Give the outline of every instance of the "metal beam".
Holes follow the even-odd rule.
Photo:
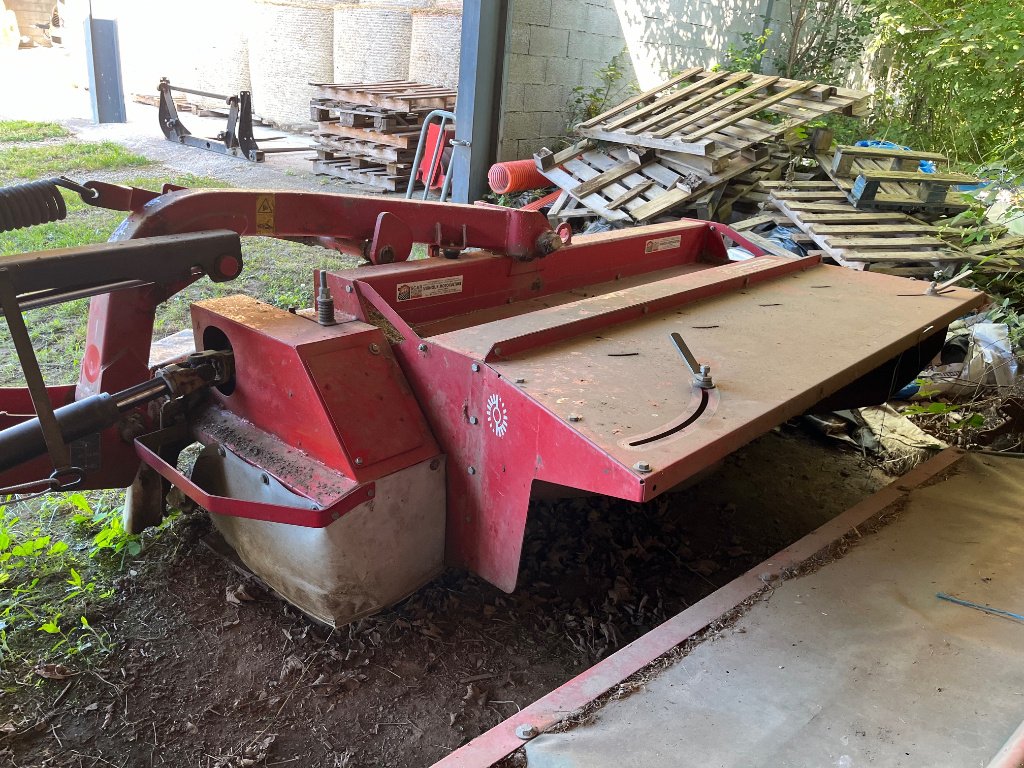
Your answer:
[[[460,74],[458,94],[455,147],[452,160],[453,202],[468,203],[480,199],[487,193],[487,173],[496,156],[499,108],[504,57],[508,0],[464,0],[462,29]]]

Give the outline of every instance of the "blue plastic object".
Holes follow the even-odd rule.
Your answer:
[[[911,147],[900,145],[884,140],[862,140],[857,142],[854,146],[884,149],[897,149],[907,151],[911,151]],[[937,167],[934,161],[926,160],[919,161],[919,171],[926,173],[937,173]]]

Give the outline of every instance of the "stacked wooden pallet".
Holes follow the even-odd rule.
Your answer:
[[[710,218],[725,197],[722,189],[728,182],[775,161],[778,154],[806,141],[806,124],[827,114],[861,115],[867,107],[868,93],[752,73],[711,72],[693,67],[657,87],[633,97],[575,128],[585,141],[559,154],[544,151],[534,157],[542,173],[580,204],[611,220],[647,221],[672,211],[692,207]],[[595,142],[612,143],[612,149],[598,147]],[[621,151],[631,152],[625,160]]]
[[[977,184],[979,180],[975,177],[958,173],[944,172],[937,170],[949,164],[944,154],[868,147],[840,146],[833,150],[818,153],[817,158],[822,168],[856,208],[861,209],[906,211],[919,212],[931,218],[961,212],[970,206],[952,188],[956,186]],[[920,167],[922,160],[937,165],[936,172],[923,172]]]
[[[317,84],[317,96],[310,102],[311,117],[319,126],[314,134],[317,144],[316,172],[386,191],[405,190],[414,171],[413,163],[424,119],[434,109],[454,110],[456,90],[405,81],[389,81],[380,83],[350,84]]]

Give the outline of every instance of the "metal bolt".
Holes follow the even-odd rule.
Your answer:
[[[474,466],[469,466],[467,471],[469,475],[475,475],[477,470]]]
[[[470,416],[469,418],[469,422],[472,426],[478,424],[478,418],[474,416]]]
[[[524,384],[526,383],[526,379],[521,377],[519,377],[515,379],[515,383],[518,384]]]
[[[421,343],[417,346],[419,351],[424,353],[428,351],[428,345],[425,343]]]
[[[332,520],[336,520],[340,519],[340,515],[341,516],[339,512],[333,512],[331,515]]]
[[[261,480],[264,485],[269,485],[270,483],[270,477],[266,473],[262,473],[264,474],[261,474]]]
[[[375,489],[371,488],[367,490],[366,494],[367,498],[374,498],[375,496]]]
[[[652,471],[650,463],[646,461],[639,461],[632,467],[637,471],[643,473],[648,473]]]
[[[363,458],[359,457],[355,458],[355,464],[358,466],[362,466],[364,462]]]
[[[501,347],[494,347],[492,352],[496,355],[501,355]]]
[[[352,293],[354,288],[350,285],[346,285],[345,288],[345,292],[348,293]]]
[[[474,362],[471,366],[471,370],[474,372],[479,372],[480,370],[480,365]]]
[[[369,346],[369,350],[372,354],[376,355],[380,354],[380,346],[376,343],[371,343]]]
[[[527,723],[517,726],[515,732],[517,737],[523,740],[528,740],[536,737],[539,733],[538,729],[532,724]]]
[[[568,417],[568,422],[578,422],[582,421],[583,417],[579,414],[571,413]]]
[[[436,471],[440,466],[440,461],[437,459],[433,459],[430,463],[429,467],[432,471]]]
[[[710,374],[711,370],[710,366],[706,364],[702,364],[699,369],[699,373],[694,374],[694,382],[700,389],[711,389],[715,387],[713,380]]]

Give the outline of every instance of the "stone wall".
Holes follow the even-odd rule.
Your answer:
[[[720,61],[729,43],[739,44],[741,32],[761,33],[768,5],[777,20],[788,11],[785,0],[564,0],[512,0],[507,37],[501,125],[499,131],[499,160],[529,157],[542,146],[553,147],[568,134],[567,107],[575,86],[591,87],[597,83],[596,73],[620,53],[625,76],[621,84],[649,88],[687,66],[711,66]]]

